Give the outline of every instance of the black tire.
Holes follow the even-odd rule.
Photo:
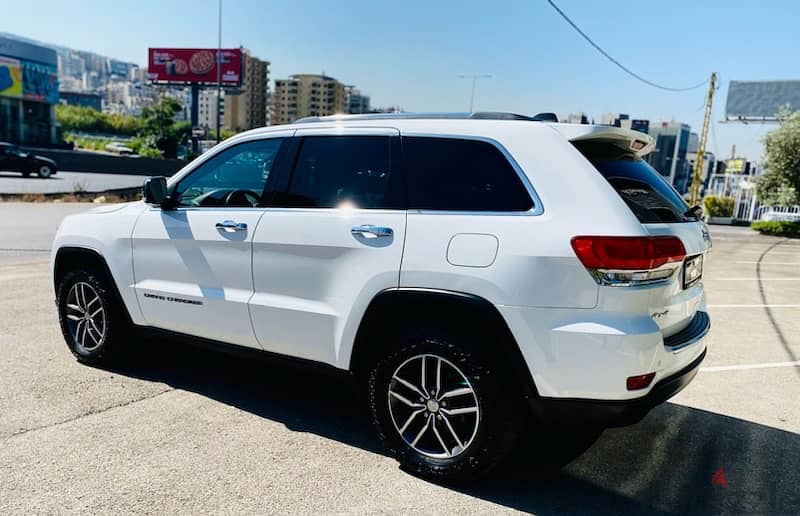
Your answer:
[[[37,175],[41,178],[46,179],[52,176],[54,172],[53,166],[46,165],[40,165],[37,170]]]
[[[522,414],[521,397],[514,395],[518,390],[508,381],[509,375],[492,363],[468,337],[431,330],[418,332],[400,338],[393,352],[381,359],[372,370],[369,378],[368,397],[372,418],[381,440],[390,454],[396,458],[404,469],[423,478],[442,483],[462,483],[478,479],[503,463],[515,445],[520,431]],[[474,392],[474,396],[463,402],[466,406],[477,401],[479,418],[470,443],[465,443],[464,448],[454,447],[450,452],[452,456],[441,458],[432,457],[412,447],[408,435],[404,438],[399,432],[403,425],[394,423],[389,392],[390,386],[399,386],[393,376],[400,366],[410,366],[412,360],[418,360],[420,355],[439,357],[457,368]],[[424,423],[427,417],[438,422],[442,430],[437,437],[445,450],[456,441],[452,437],[455,432],[449,433],[451,439],[443,441],[445,430],[439,408],[433,413],[427,405],[418,424]],[[419,432],[409,426],[412,435]],[[420,397],[413,400],[418,403],[424,398]],[[437,359],[432,358],[430,363],[435,364]],[[429,435],[423,439],[434,439]]]
[[[130,330],[122,308],[115,298],[113,287],[105,275],[90,267],[82,267],[66,273],[58,286],[57,297],[59,320],[63,336],[69,349],[78,361],[95,366],[104,366],[119,362]],[[97,301],[91,302],[89,311],[76,309],[75,296],[79,288],[83,295],[84,304],[97,297]],[[99,307],[104,311],[94,317],[95,324],[90,325],[87,318],[81,322],[73,319],[87,313],[95,313]],[[84,345],[80,344],[83,337]]]

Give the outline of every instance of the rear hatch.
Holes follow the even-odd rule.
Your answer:
[[[573,144],[594,166],[627,205],[648,233],[659,242],[670,242],[670,237],[679,239],[685,252],[680,256],[680,251],[671,253],[676,258],[660,268],[672,271],[667,278],[654,280],[652,275],[638,284],[634,280],[626,285],[607,287],[612,288],[637,288],[637,299],[648,304],[649,313],[662,332],[666,343],[674,342],[690,324],[700,324],[707,321],[705,313],[698,313],[703,301],[702,271],[706,253],[711,244],[706,224],[694,215],[676,190],[656,171],[641,156],[652,148],[652,139],[637,132],[609,128],[608,134],[597,130],[571,139]]]

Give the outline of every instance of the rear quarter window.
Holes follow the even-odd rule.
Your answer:
[[[695,222],[696,218],[686,215],[689,207],[673,187],[656,171],[648,164],[634,154],[624,151],[610,144],[590,143],[583,143],[575,145],[594,166],[623,200],[641,223],[672,223]]]
[[[405,164],[408,193],[408,204],[410,209],[487,212],[522,212],[530,210],[533,206],[532,200],[518,174],[506,157],[495,145],[481,140],[429,137],[409,137],[402,138],[403,160]]]

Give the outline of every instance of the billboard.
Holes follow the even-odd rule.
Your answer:
[[[725,113],[726,121],[774,121],[777,113],[782,106],[788,104],[792,110],[800,110],[800,79],[791,81],[730,81],[728,91]]]
[[[57,67],[52,65],[23,61],[22,64],[23,99],[54,104],[59,100]]]
[[[217,78],[216,59],[217,49],[149,48],[147,77],[149,81],[160,82],[205,84],[217,84]],[[221,83],[227,86],[240,86],[242,79],[242,49],[222,49],[220,53]]]
[[[12,58],[0,57],[0,96],[18,98],[22,98],[22,70],[20,61]]]

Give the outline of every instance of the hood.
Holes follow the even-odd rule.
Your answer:
[[[91,209],[85,213],[94,214],[102,214],[114,212],[122,210],[127,208],[130,209],[137,209],[132,206],[144,207],[143,201],[130,201],[132,202],[123,203],[102,205]]]

